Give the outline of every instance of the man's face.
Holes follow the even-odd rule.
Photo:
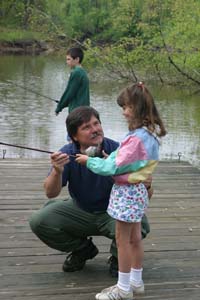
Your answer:
[[[66,55],[66,62],[69,67],[72,68],[79,64],[79,58],[75,58],[75,59],[70,56],[71,55]]]
[[[91,146],[97,146],[101,144],[103,140],[104,135],[102,127],[98,119],[94,116],[92,116],[89,122],[84,123],[79,127],[75,136],[72,138],[80,144],[80,149],[83,150],[84,150]]]

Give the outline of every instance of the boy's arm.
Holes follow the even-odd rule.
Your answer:
[[[77,93],[77,91],[79,88],[81,81],[81,77],[79,73],[77,72],[72,72],[70,76],[68,84],[59,102],[55,111],[56,115],[57,114],[62,111],[63,108],[68,107],[69,103],[73,100]]]

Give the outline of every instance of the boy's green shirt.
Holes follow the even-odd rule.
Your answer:
[[[83,68],[79,66],[75,66],[72,70],[70,76],[67,86],[59,102],[55,111],[57,113],[62,112],[63,108],[68,107],[69,114],[74,108],[81,106],[90,106],[89,80],[86,72]]]

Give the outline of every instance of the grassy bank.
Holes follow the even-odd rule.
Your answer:
[[[12,42],[18,40],[44,40],[47,38],[46,34],[45,34],[39,32],[35,32],[26,30],[18,29],[11,29],[3,27],[0,27],[0,41],[3,42]]]
[[[0,54],[9,54],[22,55],[24,54],[37,55],[45,52],[47,54],[56,52],[63,48],[61,44],[60,46],[59,40],[50,35],[43,32],[38,32],[19,29],[6,28],[0,26]]]

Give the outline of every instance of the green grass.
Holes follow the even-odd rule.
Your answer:
[[[29,39],[44,40],[46,37],[46,35],[42,33],[30,31],[19,29],[12,29],[8,28],[0,27],[0,41],[13,42],[11,41],[20,40],[31,40]]]

